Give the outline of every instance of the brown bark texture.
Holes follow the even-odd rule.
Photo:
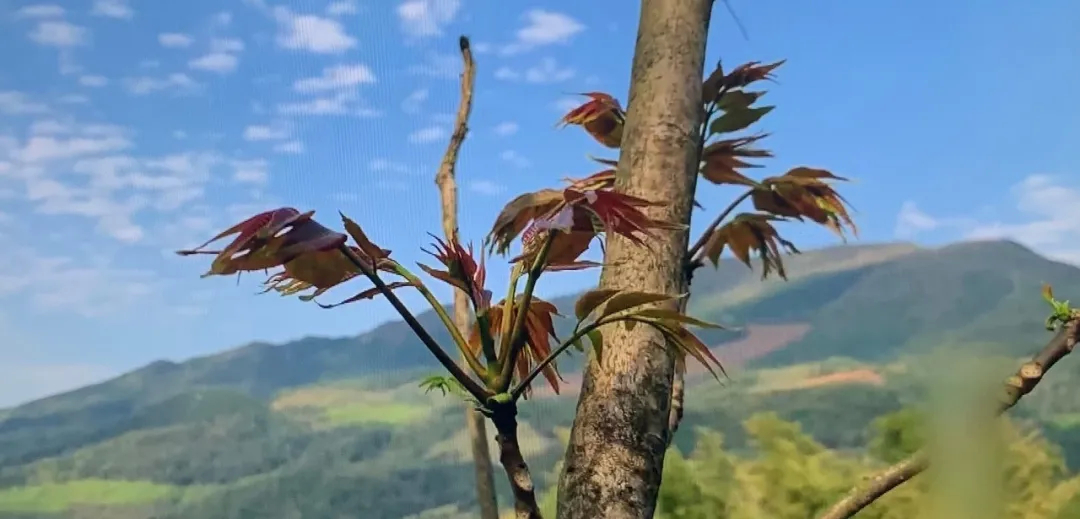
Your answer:
[[[542,519],[536,499],[534,484],[529,470],[521,451],[517,430],[516,408],[512,407],[507,407],[493,414],[492,419],[497,431],[496,440],[499,446],[500,462],[506,472],[514,497],[514,519]]]
[[[461,80],[461,98],[451,138],[435,178],[440,194],[443,233],[449,238],[457,236],[458,203],[457,199],[456,168],[457,159],[468,130],[467,126],[472,104],[475,66],[467,37],[462,37],[459,41],[464,64]],[[477,496],[481,519],[499,519],[499,514],[493,474],[493,467],[487,438],[485,417],[478,411],[470,406],[465,411],[466,424],[470,440],[475,470]],[[455,288],[453,298],[453,311],[454,323],[467,337],[470,320],[469,302],[464,291]],[[463,369],[469,369],[462,361]]]
[[[601,359],[594,359],[587,367],[559,485],[558,519],[652,519],[668,440],[669,413],[674,367],[674,356],[664,345],[663,337],[651,327],[616,324],[603,328],[605,348]],[[696,174],[697,129],[701,115],[701,88],[706,36],[712,0],[642,0],[626,122],[615,187],[622,192],[660,203],[646,211],[651,218],[688,223]],[[643,248],[617,236],[609,237],[600,287],[677,294],[685,293],[684,259],[688,242],[688,230],[661,232]]]
[[[1074,315],[1072,319],[1060,328],[1053,338],[1030,360],[1022,365],[1015,374],[1005,380],[1003,394],[993,402],[991,410],[998,416],[1014,406],[1037,386],[1047,371],[1067,355],[1073,351],[1080,336],[1080,316]],[[930,466],[930,457],[925,449],[919,451],[874,475],[858,486],[852,489],[818,518],[820,519],[846,519],[853,516],[895,488],[915,477]]]

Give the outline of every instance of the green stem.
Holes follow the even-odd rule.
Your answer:
[[[694,262],[700,261],[700,255],[703,247],[707,244],[712,235],[723,222],[739,205],[753,194],[754,189],[750,189],[738,197],[721,212],[716,219],[713,220],[692,247],[687,251],[687,258]]]
[[[521,264],[517,263],[512,268],[508,285],[507,293],[505,297],[502,309],[502,317],[499,335],[500,339],[500,348],[498,356],[501,362],[505,362],[509,355],[510,351],[510,334],[513,322],[513,302],[516,298],[518,281],[523,273]]]
[[[374,285],[402,317],[406,323],[440,363],[476,399],[481,402],[486,401],[492,395],[490,391],[480,385],[461,368],[443,349],[417,320],[403,303],[378,275],[376,271],[347,246],[343,244],[338,248]]]
[[[546,234],[544,241],[531,267],[527,273],[526,283],[522,295],[522,299],[520,307],[516,313],[513,325],[509,335],[510,339],[509,355],[503,359],[502,369],[496,382],[495,389],[497,393],[505,392],[510,386],[512,378],[514,365],[525,343],[524,329],[534,290],[538,279],[546,267],[547,259],[557,231],[549,230]]]
[[[527,389],[530,383],[549,365],[560,355],[576,342],[606,322],[598,321],[583,328],[575,332],[571,337],[564,341],[557,347],[545,358],[535,366],[532,369],[510,392],[512,399],[516,401]]]
[[[487,363],[487,376],[489,381],[494,379],[497,374],[501,371],[498,357],[496,353],[494,341],[491,331],[490,319],[487,314],[487,309],[483,313],[477,312],[475,317],[481,342],[482,352]]]
[[[395,262],[394,267],[395,272],[403,277],[413,285],[424,297],[449,332],[469,367],[480,377],[487,382],[487,371],[471,351],[465,338],[444,307],[420,279],[405,267]]]

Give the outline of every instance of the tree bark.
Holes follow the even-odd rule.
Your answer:
[[[594,359],[587,367],[559,485],[558,519],[649,519],[653,517],[669,433],[668,428],[674,361],[660,334],[650,327],[616,324],[604,328],[605,346],[602,359]],[[642,0],[626,122],[615,186],[621,192],[659,202],[647,210],[649,217],[684,223],[689,222],[697,167],[696,158],[704,53],[712,0]],[[601,287],[640,290],[676,295],[685,292],[684,258],[688,243],[688,230],[661,232],[643,248],[618,236],[609,237]]]
[[[440,193],[443,232],[448,239],[457,236],[458,207],[456,177],[456,164],[461,146],[467,134],[467,122],[471,111],[475,68],[468,39],[462,36],[459,41],[464,64],[461,82],[461,99],[455,122],[454,130],[435,179]],[[465,411],[465,418],[471,446],[475,470],[477,496],[481,519],[500,519],[494,482],[493,469],[486,429],[486,418],[478,411],[470,406]],[[460,329],[463,335],[467,337],[471,319],[467,295],[461,289],[455,289],[453,297],[453,313],[455,325]]]

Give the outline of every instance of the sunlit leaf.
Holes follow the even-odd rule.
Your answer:
[[[759,62],[755,61],[746,63],[737,67],[724,76],[722,83],[728,89],[732,89],[745,87],[757,81],[774,79],[773,71],[785,63],[786,59],[774,63],[763,65]]]
[[[619,293],[619,290],[613,289],[595,289],[586,292],[579,297],[575,304],[575,316],[579,321],[583,320],[600,306]]]
[[[625,113],[616,99],[608,94],[599,92],[582,93],[582,95],[589,97],[589,101],[567,113],[560,121],[561,125],[573,124],[582,126],[593,138],[605,146],[611,148],[616,148],[620,147],[625,121]]]
[[[751,198],[755,208],[771,214],[800,220],[807,219],[824,226],[843,238],[847,229],[856,237],[858,230],[849,214],[846,201],[825,181],[832,180],[842,181],[847,180],[821,169],[798,167],[781,176],[764,179],[761,183],[762,187],[754,191]]]
[[[704,246],[704,254],[714,265],[718,265],[720,257],[726,248],[741,262],[752,268],[751,252],[755,252],[762,262],[762,280],[775,270],[779,276],[786,279],[786,274],[782,258],[783,253],[799,253],[798,249],[790,242],[780,237],[772,224],[783,219],[772,215],[743,213],[739,215],[713,232]]]
[[[424,251],[435,257],[445,266],[447,270],[438,270],[423,264],[418,265],[430,275],[465,292],[469,297],[477,311],[483,311],[490,306],[492,293],[485,289],[486,273],[483,254],[478,262],[474,256],[472,244],[467,249],[459,243],[455,236],[446,241],[434,236],[436,241],[434,245],[435,251]]]
[[[508,203],[496,218],[494,225],[488,235],[488,240],[492,250],[500,254],[505,254],[513,240],[523,232],[533,220],[551,214],[564,203],[564,197],[562,191],[553,189],[547,189],[536,192],[523,194]]]
[[[664,301],[670,301],[679,297],[663,294],[629,291],[621,291],[608,300],[596,319],[602,319],[613,314],[649,304]]]

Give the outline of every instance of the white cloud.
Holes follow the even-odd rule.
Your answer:
[[[65,9],[61,6],[49,4],[37,4],[21,7],[16,13],[16,18],[49,18],[62,17],[65,13]]]
[[[483,180],[474,180],[469,182],[468,187],[470,191],[487,196],[493,196],[498,195],[505,191],[504,187],[491,181]]]
[[[108,80],[106,77],[98,75],[84,75],[79,78],[79,84],[84,86],[91,87],[102,87],[108,85]]]
[[[236,69],[238,62],[238,58],[232,54],[221,52],[213,52],[192,60],[188,63],[190,68],[194,69],[210,71],[220,73],[227,73]]]
[[[34,30],[28,35],[32,40],[42,45],[58,47],[70,47],[84,45],[88,39],[88,31],[83,27],[75,25],[65,21],[45,21],[39,23]]]
[[[92,11],[94,15],[120,19],[131,19],[134,15],[133,11],[124,0],[95,0]]]
[[[15,158],[23,163],[32,164],[72,158],[81,156],[122,150],[131,146],[131,141],[121,136],[89,137],[78,137],[63,139],[51,136],[44,136],[36,135],[30,137],[22,148],[16,151]]]
[[[342,24],[336,20],[313,15],[299,15],[282,6],[273,9],[273,15],[279,26],[279,31],[276,40],[279,46],[289,49],[300,50],[322,54],[340,54],[356,46],[357,40],[347,34]]]
[[[281,140],[289,137],[289,133],[285,128],[262,125],[251,125],[246,127],[243,133],[244,140],[251,142],[274,140]]]
[[[238,39],[216,38],[210,41],[210,53],[189,61],[189,68],[210,71],[224,74],[235,70],[238,64],[239,59],[236,54],[244,50],[245,46],[244,42]]]
[[[277,153],[292,154],[302,154],[305,150],[305,146],[301,141],[295,140],[289,140],[291,141],[282,142],[275,145],[274,144],[273,151]]]
[[[438,125],[435,125],[426,127],[413,132],[408,136],[408,142],[418,144],[430,143],[442,140],[448,138],[449,134],[446,128]]]
[[[146,77],[126,78],[124,82],[129,92],[136,95],[144,95],[158,91],[166,91],[189,92],[198,88],[199,84],[185,74],[181,73],[174,73],[162,78]]]
[[[243,41],[239,39],[229,38],[215,38],[211,40],[210,47],[213,52],[229,52],[234,53],[243,51],[245,49],[245,45]]]
[[[570,16],[561,13],[539,9],[532,9],[525,14],[526,25],[517,31],[515,41],[502,47],[499,53],[503,55],[512,55],[538,47],[556,44],[566,44],[576,35],[584,30],[585,26]]]
[[[331,16],[341,16],[345,15],[356,14],[358,11],[356,4],[351,1],[337,1],[328,5],[326,9],[326,13]]]
[[[1075,187],[1075,180],[1049,175],[1030,175],[1010,189],[1018,217],[1009,221],[998,216],[991,220],[966,216],[937,217],[920,212],[913,204],[905,203],[898,217],[897,228],[913,236],[922,231],[947,231],[958,235],[965,240],[1012,239],[1050,257],[1080,265],[1080,190]],[[1001,215],[1004,211],[996,210],[992,214]]]
[[[376,158],[371,161],[368,166],[370,171],[381,172],[407,173],[410,171],[408,167],[401,163],[382,158]]]
[[[320,76],[297,80],[293,84],[293,89],[298,92],[309,93],[340,89],[356,86],[362,84],[370,84],[376,81],[374,74],[367,66],[360,64],[341,65],[325,68]]]
[[[403,32],[410,37],[424,37],[442,35],[444,27],[453,21],[460,8],[460,0],[407,0],[398,5],[397,12]]]
[[[41,113],[46,112],[49,110],[47,105],[33,100],[24,93],[16,91],[0,91],[0,112],[9,115],[15,115]]]
[[[248,160],[246,161],[234,161],[233,164],[234,169],[233,180],[238,183],[262,185],[268,181],[269,175],[267,162],[263,160]]]
[[[184,48],[188,47],[193,43],[193,39],[188,35],[180,33],[160,33],[158,37],[159,44],[168,48]]]
[[[516,123],[511,121],[507,121],[497,125],[494,129],[495,133],[500,136],[509,136],[515,134],[519,129],[519,125]]]
[[[408,95],[402,103],[402,110],[406,113],[414,114],[420,112],[423,104],[429,97],[429,91],[426,89],[417,89]]]
[[[349,115],[367,118],[380,116],[381,112],[364,106],[353,92],[343,91],[324,97],[319,97],[298,102],[282,103],[277,106],[278,113],[285,115],[312,115],[316,116],[329,115]]]
[[[515,151],[511,150],[507,150],[500,153],[500,158],[505,161],[518,168],[524,168],[530,166],[531,162]]]
[[[16,274],[0,274],[0,297],[18,297],[38,309],[59,313],[72,313],[86,317],[97,317],[129,310],[134,305],[151,297],[157,289],[153,273],[143,270],[116,267],[107,261],[73,257],[44,255],[32,249],[14,247],[8,249],[9,259],[25,267]]]
[[[539,64],[526,69],[523,73],[519,73],[507,67],[503,67],[497,70],[495,74],[497,79],[509,80],[514,81],[519,80],[523,80],[527,82],[540,84],[545,83],[563,82],[574,77],[575,73],[574,69],[568,68],[560,67],[555,59],[550,57],[542,59]]]

